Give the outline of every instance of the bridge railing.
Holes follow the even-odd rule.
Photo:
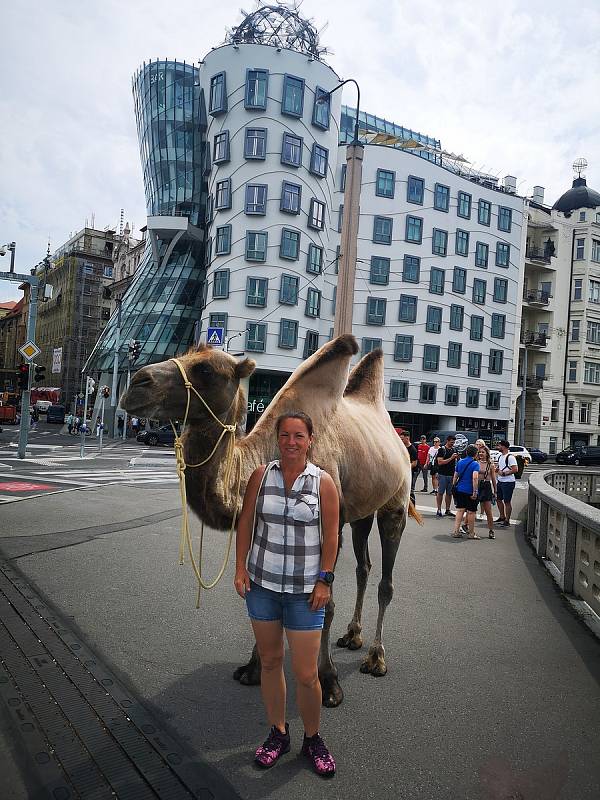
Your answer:
[[[527,522],[527,532],[537,553],[563,591],[585,602],[594,613],[600,617],[600,470],[560,469],[536,473],[530,477]]]

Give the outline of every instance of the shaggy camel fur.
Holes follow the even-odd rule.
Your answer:
[[[224,487],[225,437],[206,466],[185,471],[188,502],[193,511],[210,527],[226,530],[231,524],[235,507],[239,511],[247,482],[256,467],[277,457],[276,417],[289,410],[304,410],[314,420],[315,436],[311,460],[331,474],[340,495],[341,523],[350,521],[357,564],[357,594],[355,612],[346,632],[337,645],[354,649],[361,647],[361,612],[370,566],[367,540],[376,514],[382,549],[382,577],[378,589],[379,611],[374,640],[360,670],[379,677],[387,672],[381,635],[384,615],[393,593],[392,570],[408,513],[420,520],[409,499],[411,480],[409,456],[393,427],[383,401],[383,354],[379,349],[365,356],[349,374],[350,359],[359,351],[354,336],[345,334],[326,344],[299,366],[273,400],[250,433],[245,436],[239,426],[245,417],[246,399],[238,381],[252,373],[256,365],[250,358],[239,362],[225,352],[201,345],[180,358],[191,383],[223,423],[238,424],[235,446],[241,467],[241,494],[234,497],[234,486]],[[176,364],[171,360],[139,369],[120,403],[132,415],[163,419],[183,419],[188,394]],[[187,426],[182,438],[186,463],[197,463],[208,456],[222,431],[192,392]],[[324,706],[337,706],[344,698],[329,648],[329,633],[334,611],[333,598],[327,606],[319,663]],[[260,683],[260,666],[255,647],[250,662],[237,670],[234,677],[247,685]]]

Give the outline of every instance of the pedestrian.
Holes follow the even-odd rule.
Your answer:
[[[452,488],[455,466],[460,457],[454,445],[456,438],[453,434],[449,434],[446,439],[444,446],[439,448],[436,458],[436,462],[438,470],[438,485],[436,499],[437,510],[436,517],[442,517],[441,507],[443,498],[445,497],[445,516],[456,516],[450,509],[452,498]]]
[[[417,448],[411,443],[409,431],[403,430],[400,434],[401,439],[407,449],[409,455],[411,466],[411,488],[410,497],[414,505],[416,505],[415,492],[415,486],[417,477],[420,471],[420,468],[418,464],[418,457]]]
[[[332,775],[337,767],[319,732],[322,695],[318,673],[318,659],[326,606],[330,601],[338,546],[339,498],[332,477],[308,460],[313,440],[313,423],[309,416],[301,412],[289,412],[278,418],[276,426],[280,459],[258,467],[250,476],[237,528],[235,588],[239,595],[245,598],[261,661],[261,689],[264,705],[271,728],[265,741],[255,752],[255,762],[262,767],[269,768],[290,749],[289,725],[286,721],[286,687],[283,669],[284,643],[283,632],[285,628],[297,687],[297,705],[304,724],[302,752],[310,761],[315,771],[322,775]]]
[[[119,415],[117,420],[118,436],[122,438],[124,426],[124,419],[122,415]]]
[[[79,416],[75,416],[74,421],[74,430],[76,434],[79,433],[80,425],[80,418]]]
[[[139,419],[136,415],[131,418],[131,427],[133,432],[133,436],[137,436],[137,434],[139,430]]]
[[[481,539],[474,530],[479,483],[479,464],[476,458],[478,451],[476,445],[468,445],[465,456],[456,463],[455,472],[452,480],[453,492],[457,511],[452,538],[460,538],[463,532],[461,525],[464,515],[466,519],[467,533],[469,539]]]
[[[73,414],[71,412],[66,416],[65,421],[67,426],[68,434],[72,436],[74,418]]]
[[[430,448],[425,435],[421,435],[419,443],[417,447],[418,472],[417,475],[422,475],[423,479],[423,487],[421,492],[428,493],[429,455]]]
[[[438,486],[438,467],[436,459],[441,442],[440,438],[436,436],[433,440],[433,444],[429,449],[428,453],[429,471],[431,476],[432,486],[431,494],[437,494]]]
[[[497,489],[495,465],[490,453],[489,449],[482,440],[477,440],[476,444],[477,450],[477,459],[479,467],[478,501],[487,520],[488,528],[488,539],[495,539],[492,504],[495,498]]]
[[[516,483],[515,475],[518,471],[518,466],[515,456],[509,451],[510,443],[506,440],[501,440],[498,444],[498,449],[501,454],[498,461],[497,472],[497,500],[499,512],[499,516],[496,520],[496,523],[509,528],[512,510],[512,498]]]

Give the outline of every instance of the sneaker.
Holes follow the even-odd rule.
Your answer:
[[[436,491],[435,489],[431,491],[430,494],[435,495],[437,495],[437,489]]]
[[[441,518],[443,516],[441,510],[438,510],[436,513],[436,517]]]
[[[504,523],[505,521],[506,520],[502,517],[499,517],[493,521],[497,524]]]
[[[504,520],[500,523],[502,527],[510,527],[510,523],[508,520]]]
[[[489,530],[488,534],[488,538],[491,539],[495,539],[495,534],[493,530]]]
[[[318,733],[311,737],[304,736],[302,748],[302,753],[312,762],[314,769],[319,775],[328,776],[333,775],[336,770],[336,765],[333,758],[320,735]]]
[[[466,523],[462,523],[464,524],[461,524],[461,530],[463,533],[468,535],[469,533],[469,528],[467,524]]]
[[[449,510],[446,510],[444,515],[447,516],[451,517],[455,517],[455,514]]]
[[[279,758],[290,750],[289,726],[286,722],[286,730],[285,734],[281,733],[275,726],[272,727],[266,740],[256,751],[255,756],[255,762],[260,766],[264,768],[268,768],[274,765]]]

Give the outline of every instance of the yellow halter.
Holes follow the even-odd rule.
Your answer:
[[[186,425],[189,413],[192,392],[196,395],[211,416],[221,427],[222,431],[208,457],[196,464],[187,464],[184,457],[182,441],[172,420],[169,420],[175,436],[175,445],[176,467],[182,505],[182,521],[179,552],[179,563],[184,565],[184,553],[187,548],[198,585],[196,608],[199,607],[201,589],[209,590],[215,587],[224,574],[229,558],[237,516],[238,501],[241,478],[241,462],[235,448],[235,440],[236,424],[226,424],[215,414],[189,380],[184,367],[178,358],[172,358],[182,376],[187,392],[186,407],[182,427]],[[230,500],[229,487],[235,462],[237,462],[237,475],[236,488],[233,497],[233,515],[222,565],[213,581],[207,583],[202,576],[202,557],[204,526],[202,521],[200,535],[198,561],[194,558],[189,522],[185,476],[185,468],[197,468],[209,462],[226,434],[230,434],[227,449],[223,477],[224,501]]]

